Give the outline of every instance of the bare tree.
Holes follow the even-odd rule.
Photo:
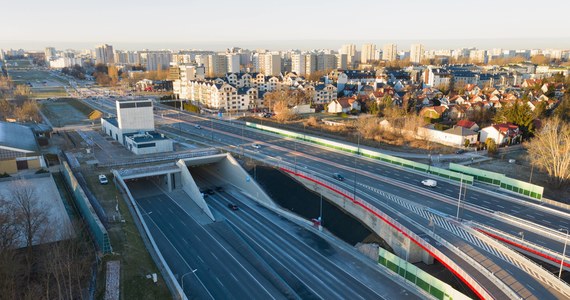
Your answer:
[[[570,178],[570,124],[561,120],[560,118],[556,117],[547,120],[539,131],[535,135],[535,137],[526,144],[531,162],[535,166],[545,171],[550,175],[553,182],[556,186],[560,186],[567,182]]]
[[[32,265],[34,260],[33,251],[33,244],[37,243],[43,239],[48,227],[46,223],[48,220],[46,211],[39,202],[34,190],[28,182],[19,180],[15,182],[10,191],[12,199],[15,216],[27,249],[26,254],[28,282],[32,271]]]
[[[17,246],[19,238],[19,232],[15,215],[13,212],[13,206],[11,201],[0,198],[0,295],[9,299],[17,298],[16,295],[18,289],[16,284],[20,281],[18,274],[19,269],[21,269],[19,261],[16,258],[16,254],[14,250]]]

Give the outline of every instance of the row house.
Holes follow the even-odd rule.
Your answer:
[[[316,104],[324,104],[329,103],[337,99],[338,91],[336,86],[332,84],[320,84],[314,87],[314,91],[313,102]]]
[[[189,101],[197,101],[201,103],[205,106],[211,109],[230,111],[244,111],[255,107],[257,104],[259,94],[257,89],[253,88],[241,88],[239,89],[225,82],[199,81],[191,81],[188,90]]]

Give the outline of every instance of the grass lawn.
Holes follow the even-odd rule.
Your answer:
[[[45,98],[56,98],[69,96],[64,87],[43,87],[41,88],[32,88],[32,95],[31,93],[32,98],[36,98],[40,99]]]
[[[105,266],[106,262],[110,260],[121,260],[121,299],[170,299],[172,297],[159,271],[147,250],[137,229],[126,205],[115,186],[111,183],[107,185],[100,185],[95,172],[83,172],[89,187],[99,200],[109,216],[115,211],[115,206],[118,202],[119,210],[126,222],[110,223],[108,230],[109,235],[113,249],[114,255],[109,255],[104,257],[102,267],[98,275],[98,280],[96,298],[100,299],[104,298]],[[146,274],[157,273],[159,280],[155,285],[151,279],[147,279]],[[113,176],[107,173],[110,182]]]
[[[49,71],[45,70],[13,70],[9,68],[9,75],[16,84],[24,84],[28,82],[35,83],[39,82],[48,81],[47,80],[61,83],[63,85],[68,85],[69,83],[63,80],[56,76],[53,76]]]
[[[85,104],[79,100],[74,98],[66,98],[62,99],[59,99],[55,101],[41,101],[41,109],[43,113],[50,121],[56,127],[68,125],[83,124],[89,124],[88,116],[93,110]]]

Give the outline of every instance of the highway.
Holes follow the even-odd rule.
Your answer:
[[[211,130],[212,123],[215,132],[214,139],[228,145],[241,145],[251,151],[251,144],[255,142],[262,145],[261,149],[256,150],[261,154],[297,164],[301,168],[305,168],[325,174],[342,173],[349,181],[353,182],[356,175],[357,188],[370,188],[385,189],[405,198],[433,208],[451,216],[457,216],[457,200],[459,193],[459,182],[450,182],[434,177],[438,182],[438,186],[434,189],[424,188],[421,192],[417,192],[417,187],[421,187],[420,181],[431,176],[426,174],[418,174],[407,169],[393,166],[366,158],[324,148],[275,136],[262,132],[247,129],[243,130],[241,125],[206,121],[191,115],[171,116],[181,118],[188,122],[201,125],[203,129],[197,130],[190,124],[177,124],[183,129],[191,134],[202,135],[206,139],[211,136],[202,132]],[[482,191],[485,187],[476,189],[469,186],[462,191],[459,216],[463,220],[472,220],[495,227],[513,235],[517,235],[522,231],[520,227],[490,217],[488,211],[505,213],[555,230],[569,227],[570,221],[566,216],[554,213],[548,209],[537,206],[524,205],[518,202],[509,201],[506,196],[495,193],[489,193]],[[523,229],[525,238],[562,254],[563,247],[562,232],[558,238],[553,239],[541,232],[527,231]],[[486,210],[484,214],[472,207],[479,207]],[[394,185],[395,181],[411,186]],[[434,195],[445,196],[445,199],[436,197]]]
[[[450,216],[459,215],[459,219],[476,221],[515,235],[521,232],[521,227],[512,222],[494,217],[495,211],[518,217],[554,230],[568,226],[568,219],[564,216],[539,207],[525,204],[524,200],[510,200],[506,196],[495,193],[489,193],[479,187],[469,187],[463,190],[460,209],[458,213],[457,197],[459,193],[459,184],[438,179],[438,187],[434,189],[424,188],[418,183],[427,176],[365,158],[304,143],[249,129],[239,123],[232,124],[225,122],[214,121],[186,113],[164,114],[167,119],[181,119],[185,121],[174,125],[167,125],[161,129],[168,131],[168,126],[182,131],[186,134],[198,136],[207,143],[219,143],[232,147],[238,152],[240,146],[247,148],[248,153],[252,152],[262,160],[265,156],[293,164],[298,168],[318,173],[324,178],[329,178],[335,172],[341,172],[347,179],[344,183],[346,190],[353,190],[358,197],[373,203],[380,198],[373,195],[375,190],[382,190],[432,208]],[[563,245],[561,235],[547,235],[540,231],[526,228],[524,234],[525,239],[561,253]],[[551,298],[548,291],[534,280],[530,279],[525,284],[543,292],[532,292],[544,299]],[[509,271],[509,265],[503,266],[507,272],[521,272],[515,268]],[[261,149],[252,149],[251,143],[261,144]],[[493,257],[494,264],[503,265],[505,261],[498,261]],[[201,125],[201,129],[194,128],[196,124]],[[520,281],[521,275],[516,276]]]
[[[372,261],[358,259],[338,245],[275,214],[260,207],[237,192],[230,190],[207,197],[209,204],[217,218],[217,222],[211,222],[202,217],[187,213],[186,209],[179,205],[180,201],[191,201],[181,192],[164,193],[149,180],[129,182],[130,188],[163,255],[180,282],[184,273],[184,289],[190,299],[281,299],[286,298],[309,299],[392,299],[396,298],[417,299],[421,298],[396,283]],[[234,211],[226,206],[229,202],[239,204],[240,210]]]

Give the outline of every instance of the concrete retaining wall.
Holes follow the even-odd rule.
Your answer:
[[[229,153],[226,155],[226,159],[220,161],[218,164],[220,170],[220,174],[224,174],[225,179],[231,182],[251,198],[267,206],[272,207],[276,206],[273,201],[257,183],[250,176]]]
[[[414,263],[419,261],[429,264],[433,264],[433,257],[417,245],[390,226],[379,219],[374,215],[360,206],[354,205],[351,200],[344,197],[333,191],[320,186],[311,181],[297,176],[292,177],[307,188],[323,195],[326,199],[354,217],[386,241],[398,256],[405,258],[410,262]]]
[[[205,201],[199,189],[189,171],[185,161],[181,159],[176,163],[180,170],[180,179],[182,184],[182,188],[186,193],[211,219],[215,221],[215,219],[213,215]]]

